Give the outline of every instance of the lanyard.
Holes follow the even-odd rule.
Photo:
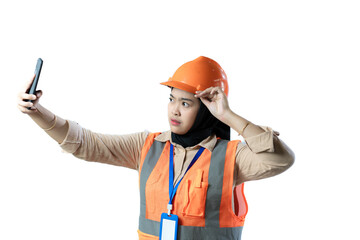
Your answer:
[[[170,201],[169,201],[167,209],[168,209],[168,215],[170,215],[172,208],[172,201],[174,197],[178,187],[183,178],[187,172],[197,160],[200,156],[204,150],[204,149],[205,148],[201,147],[196,154],[186,170],[184,175],[178,182],[175,186],[176,187],[173,186],[174,178],[174,169],[173,164],[174,166],[173,160],[174,156],[173,151],[174,148],[172,144],[171,145],[170,149],[169,166],[169,195]]]

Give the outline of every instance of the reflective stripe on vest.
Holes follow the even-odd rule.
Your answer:
[[[245,215],[241,217],[236,216],[232,211],[231,200],[232,185],[233,181],[234,161],[235,152],[238,141],[234,141],[218,140],[212,152],[205,150],[208,154],[201,160],[209,165],[208,170],[204,175],[208,174],[207,179],[207,187],[205,207],[205,213],[203,217],[200,212],[198,216],[190,216],[182,215],[179,208],[176,213],[179,217],[178,239],[241,239],[241,233]],[[159,221],[147,216],[146,201],[146,185],[151,174],[156,167],[168,171],[168,165],[164,166],[157,166],[158,161],[165,161],[165,157],[169,160],[169,142],[165,143],[152,140],[157,134],[152,136],[147,140],[152,142],[150,149],[146,149],[147,153],[146,152],[141,161],[140,174],[140,206],[139,231],[143,233],[153,235],[154,237],[159,236]],[[192,221],[200,222],[204,221],[204,226],[192,225]],[[196,164],[193,165],[194,171],[202,172],[203,170],[196,169]],[[161,215],[161,211],[153,213],[154,216]],[[179,207],[183,198],[177,200]],[[184,180],[180,185],[188,183]],[[166,181],[163,186],[168,186]],[[183,191],[188,188],[183,186]],[[166,203],[167,199],[161,199]],[[166,204],[164,204],[164,210],[166,210]],[[224,180],[229,182],[223,182]],[[174,205],[176,206],[175,200]]]

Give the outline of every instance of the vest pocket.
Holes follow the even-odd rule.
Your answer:
[[[159,202],[158,196],[163,189],[160,187],[162,186],[160,182],[159,182],[161,174],[156,171],[154,171],[150,176],[146,184],[145,196],[146,200],[146,216],[149,217],[149,214],[155,213],[158,205],[157,203]],[[166,207],[166,203],[164,203],[165,208]]]
[[[205,214],[206,198],[208,186],[208,182],[204,182],[200,181],[200,182],[192,180],[187,180],[186,185],[186,190],[184,198],[184,203],[185,205],[183,209],[183,213],[185,216],[200,217],[204,217]]]

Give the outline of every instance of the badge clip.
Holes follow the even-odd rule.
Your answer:
[[[167,206],[168,212],[168,216],[172,215],[171,214],[172,206],[172,204],[168,204]]]

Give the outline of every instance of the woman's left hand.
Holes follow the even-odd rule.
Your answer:
[[[195,97],[201,99],[201,100],[204,104],[215,117],[221,121],[223,121],[224,116],[225,117],[226,113],[230,111],[230,108],[228,102],[227,97],[223,91],[218,87],[211,87],[201,91],[196,91]]]

